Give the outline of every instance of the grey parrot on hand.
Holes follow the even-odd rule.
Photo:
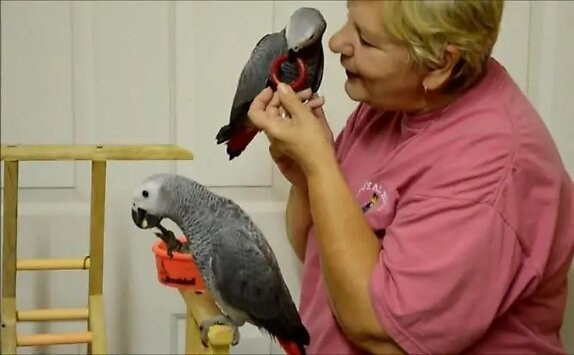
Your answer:
[[[289,355],[305,354],[305,345],[309,344],[310,338],[283,278],[275,256],[264,235],[245,212],[233,201],[209,191],[206,187],[188,178],[173,174],[155,174],[144,180],[135,190],[132,201],[132,220],[140,229],[158,228],[169,249],[181,250],[181,245],[169,240],[176,238],[160,224],[163,218],[171,219],[182,231],[188,242],[187,248],[200,271],[207,288],[224,315],[205,321],[200,325],[202,342],[206,345],[209,326],[213,324],[230,325],[234,330],[233,346],[239,342],[239,327],[248,322],[266,331],[277,340]]]
[[[276,89],[273,77],[270,73],[274,63],[279,64],[275,79],[290,84],[297,92],[311,87],[313,93],[317,92],[322,81],[324,62],[322,38],[326,28],[326,22],[321,13],[315,8],[303,7],[298,9],[291,15],[287,26],[280,31],[266,35],[259,40],[252,52],[240,75],[232,105],[228,124],[221,127],[216,136],[217,144],[226,143],[226,151],[230,160],[240,155],[259,131],[248,122],[247,113],[254,98],[265,88],[269,86]],[[304,65],[303,73],[305,77],[297,79],[301,71],[298,62]],[[276,61],[282,57],[286,60],[282,62]]]

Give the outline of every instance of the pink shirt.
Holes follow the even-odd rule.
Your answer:
[[[379,262],[371,277],[369,290],[376,315],[387,333],[408,353],[565,353],[559,334],[565,308],[567,274],[574,254],[574,211],[573,184],[562,163],[556,148],[541,119],[502,66],[492,58],[488,64],[488,74],[478,85],[453,104],[436,113],[408,117],[381,111],[360,104],[336,140],[338,158],[349,185],[381,243]],[[304,265],[300,311],[311,336],[309,354],[334,354],[361,353],[346,340],[329,308],[320,271],[317,240],[311,228]]]

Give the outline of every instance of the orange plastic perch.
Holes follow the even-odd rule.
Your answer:
[[[173,258],[169,258],[165,243],[160,240],[154,244],[152,249],[156,258],[156,265],[158,281],[166,286],[197,291],[205,291],[205,286],[200,271],[189,253],[173,252]],[[184,236],[177,238],[183,243],[188,243]]]

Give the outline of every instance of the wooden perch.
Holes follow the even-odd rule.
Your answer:
[[[0,303],[0,320],[1,324],[0,347],[2,354],[15,354],[18,346],[28,346],[81,343],[87,343],[88,353],[105,354],[107,347],[104,312],[103,287],[103,265],[106,181],[107,160],[193,160],[193,154],[184,148],[172,145],[70,145],[0,145],[0,160],[4,161],[3,231],[2,250],[2,291]],[[19,165],[20,161],[77,161],[79,160],[91,161],[92,169],[89,255],[85,258],[65,259],[43,259],[17,260],[18,193]],[[88,288],[89,294],[87,309],[54,309],[16,310],[16,272],[27,270],[74,270],[85,270],[89,272]],[[28,321],[66,321],[68,320],[87,320],[88,326],[87,331],[74,333],[57,333],[17,335],[17,322]],[[210,329],[211,352],[221,352],[228,353],[229,330],[219,326],[215,326]],[[196,300],[184,295],[188,308],[188,321],[194,315],[200,316],[205,309],[199,311],[195,306]],[[193,321],[195,328],[189,327],[195,336],[199,334],[198,325]]]
[[[178,146],[169,145],[73,145],[0,145],[0,156],[1,160],[12,161],[41,161],[76,160],[131,160],[135,161],[148,160],[193,160],[193,154],[187,150]]]
[[[17,310],[16,315],[17,321],[53,321],[76,320],[87,320],[89,317],[89,312],[87,308],[71,308],[67,309],[45,309],[23,310]]]
[[[1,348],[3,354],[16,353],[16,337],[17,333],[16,324],[16,278],[17,246],[17,237],[18,195],[18,187],[19,167],[18,162],[5,162],[4,167],[3,232],[2,269],[2,289],[1,312],[0,311],[2,331],[0,332]]]
[[[90,332],[80,332],[76,333],[65,333],[41,334],[21,335],[17,336],[17,346],[37,346],[46,345],[69,344],[90,343],[93,339],[93,334]]]
[[[219,309],[214,302],[208,292],[197,293],[193,290],[179,289],[180,292],[185,301],[187,307],[186,322],[186,345],[185,354],[228,354],[233,338],[233,330],[230,326],[216,325],[211,326],[208,332],[208,339],[209,345],[207,349],[201,344],[199,325],[203,321],[214,317],[221,314]]]
[[[52,259],[38,259],[18,260],[16,265],[16,269],[24,271],[25,270],[31,271],[32,270],[84,270],[89,269],[90,265],[90,258],[64,259],[60,259],[54,258]]]

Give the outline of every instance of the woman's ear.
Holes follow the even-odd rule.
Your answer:
[[[443,65],[439,67],[430,70],[425,76],[423,80],[423,86],[427,89],[425,90],[433,91],[438,89],[447,83],[452,74],[454,69],[460,58],[460,53],[457,48],[451,45],[447,45],[444,51],[444,58]]]

